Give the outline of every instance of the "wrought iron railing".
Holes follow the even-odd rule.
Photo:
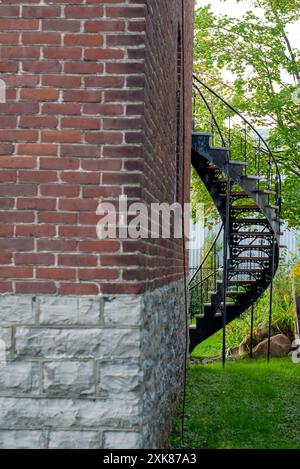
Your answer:
[[[194,130],[206,132],[210,131],[212,135],[211,139],[213,146],[219,146],[228,148],[228,159],[240,161],[247,163],[244,169],[244,175],[251,175],[260,177],[258,185],[259,190],[266,191],[270,204],[278,207],[278,213],[280,213],[281,205],[281,177],[278,163],[268,144],[264,138],[250,122],[236,109],[196,76],[194,75],[193,89],[194,93]]]
[[[192,320],[194,315],[203,311],[203,305],[210,300],[210,293],[216,291],[217,287],[217,281],[222,279],[223,272],[222,261],[223,257],[222,250],[222,243],[224,227],[223,224],[211,245],[208,249],[202,261],[191,277],[189,282],[190,300],[190,308],[191,318]]]

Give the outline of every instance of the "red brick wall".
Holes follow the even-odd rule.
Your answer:
[[[176,183],[176,100],[177,28],[182,16],[182,0],[154,1],[134,0],[54,0],[17,2],[2,0],[0,8],[0,78],[5,81],[7,88],[6,103],[0,103],[0,293],[16,293],[61,294],[136,293],[182,277],[182,242],[169,240],[129,241],[114,240],[98,241],[96,234],[98,200],[113,200],[123,193],[131,199],[160,202],[173,202]],[[185,44],[186,104],[185,192],[188,197],[190,143],[192,28],[193,0],[184,0],[186,24]]]

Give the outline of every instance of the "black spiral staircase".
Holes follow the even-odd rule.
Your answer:
[[[279,263],[280,232],[281,179],[277,163],[266,141],[244,117],[209,87],[195,76],[194,81],[194,131],[192,139],[192,165],[205,185],[218,211],[222,224],[219,233],[199,266],[190,279],[189,286],[193,311],[194,324],[190,326],[190,353],[200,343],[227,325],[253,305],[266,289],[271,285]]]

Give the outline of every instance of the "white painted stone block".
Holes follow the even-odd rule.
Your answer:
[[[38,299],[40,315],[40,323],[44,325],[95,325],[99,323],[100,317],[100,302],[99,298],[89,298],[67,297],[52,297],[42,297]]]
[[[45,363],[43,367],[43,392],[52,396],[58,395],[62,396],[73,395],[95,395],[95,367],[93,362],[57,361],[59,362],[53,362]]]
[[[105,432],[104,439],[104,449],[141,449],[141,437],[139,433],[129,432]]]
[[[118,393],[134,392],[138,391],[141,387],[143,376],[141,368],[139,365],[131,363],[120,364],[116,363],[104,363],[100,365],[100,380],[99,389],[102,391]]]
[[[15,430],[0,430],[0,449],[45,449],[47,443],[46,432],[37,431]]]
[[[0,395],[26,394],[30,394],[34,395],[38,394],[39,390],[39,365],[36,363],[25,362],[8,362],[5,364],[0,364]]]
[[[75,427],[85,428],[105,426],[116,428],[129,428],[139,423],[139,405],[138,401],[128,401],[113,399],[106,400],[86,399],[52,399],[4,398],[0,397],[0,426],[7,429],[14,428],[40,429],[45,427],[55,429],[59,428],[64,429]]]
[[[73,329],[31,328],[21,327],[16,329],[16,352],[18,356],[25,356],[51,358],[80,358],[95,358],[99,359],[107,357],[134,358],[139,356],[140,350],[139,351],[140,334],[138,330],[134,329]]]
[[[0,324],[3,325],[22,324],[26,324],[30,325],[35,323],[35,315],[34,306],[33,302],[32,297],[28,296],[16,295],[0,295]]]
[[[104,322],[108,324],[120,324],[132,326],[137,326],[141,325],[141,321],[142,313],[143,302],[142,297],[138,296],[134,297],[132,296],[120,295],[122,296],[106,298],[104,302]]]
[[[58,431],[56,432],[51,432],[49,442],[49,449],[97,449],[101,448],[101,440],[100,442],[101,435],[97,432],[71,431]]]

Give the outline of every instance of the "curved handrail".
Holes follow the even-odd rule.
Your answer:
[[[212,244],[208,250],[204,258],[199,266],[193,275],[189,282],[190,285],[194,279],[196,276],[202,268],[207,259],[209,255],[212,251],[216,245],[217,242],[220,236],[224,226],[223,222],[222,224],[219,231]],[[216,270],[218,270],[217,268]]]
[[[278,162],[268,144],[261,134],[257,130],[240,112],[227,102],[211,88],[203,82],[193,73],[193,78],[198,84],[202,86],[223,103],[227,107],[234,113],[239,116],[242,120],[255,134],[263,144],[266,149],[260,148],[261,151],[268,154],[275,166],[276,172],[276,197],[280,209],[281,207],[282,181],[280,172]],[[208,107],[210,113],[213,117],[215,123],[216,123],[216,119],[206,99],[204,101],[206,106]],[[203,99],[203,94],[197,85],[193,84],[194,88],[199,92],[202,99]],[[216,125],[220,135],[220,128],[218,124]],[[222,142],[225,141],[222,133]]]

